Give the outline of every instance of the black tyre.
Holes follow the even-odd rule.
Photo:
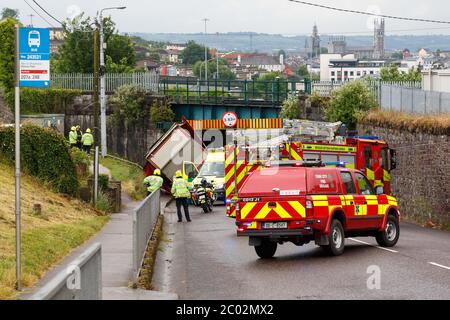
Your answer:
[[[331,222],[330,231],[328,238],[329,241],[329,245],[321,246],[329,255],[338,256],[343,254],[345,246],[345,235],[344,230],[342,224],[339,220],[336,219]]]
[[[384,231],[378,233],[376,237],[376,240],[378,244],[382,247],[392,247],[396,245],[398,241],[400,234],[400,229],[399,222],[396,216],[392,215],[389,215],[387,219],[386,228]]]
[[[205,213],[209,213],[209,208],[207,204],[204,204],[202,207],[202,208],[204,212]]]
[[[266,240],[264,240],[259,246],[255,246],[255,250],[257,255],[262,259],[268,259],[272,258],[275,254],[277,249],[277,243]]]

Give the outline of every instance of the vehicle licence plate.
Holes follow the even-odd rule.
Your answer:
[[[288,227],[288,223],[286,222],[267,222],[262,224],[263,229],[287,229]]]

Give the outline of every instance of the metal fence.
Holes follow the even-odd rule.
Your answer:
[[[144,72],[140,73],[124,73],[120,74],[110,73],[106,73],[105,78],[106,92],[113,92],[118,88],[124,85],[132,85],[137,86],[147,91],[156,92],[158,91],[159,81],[159,75],[155,72]],[[94,76],[92,73],[88,74],[78,73],[68,73],[66,74],[56,73],[51,74],[51,84],[52,88],[65,89],[73,89],[80,90],[84,92],[94,92]]]
[[[102,300],[102,268],[101,247],[100,243],[96,243],[84,251],[76,260],[72,262],[68,268],[57,275],[48,283],[28,298],[31,300]]]
[[[389,85],[382,85],[381,87],[380,102],[381,108],[387,110],[423,114],[431,114],[450,113],[450,93],[429,91],[418,89]]]
[[[363,79],[364,82],[368,87],[377,101],[381,99],[380,93],[381,87],[386,85],[407,88],[413,88],[422,89],[422,83],[420,82],[409,81],[393,82],[384,81],[372,79]],[[351,81],[313,81],[311,85],[312,87],[312,93],[316,92],[322,96],[329,96],[336,90],[340,88]]]
[[[139,276],[140,272],[149,242],[151,238],[159,216],[161,211],[160,204],[160,190],[157,190],[147,197],[135,211],[133,215],[133,266],[135,281]]]

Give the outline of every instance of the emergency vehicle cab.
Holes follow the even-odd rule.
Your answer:
[[[292,164],[263,168],[250,174],[239,191],[239,196],[236,206],[236,214],[237,236],[249,237],[249,245],[254,246],[258,256],[262,258],[270,258],[274,256],[278,244],[289,242],[301,246],[313,241],[332,255],[340,255],[344,252],[345,237],[374,236],[381,247],[392,247],[397,243],[400,233],[399,223],[400,217],[397,201],[394,197],[385,194],[383,187],[374,188],[371,182],[361,171],[349,168],[329,167],[319,162],[299,162]]]

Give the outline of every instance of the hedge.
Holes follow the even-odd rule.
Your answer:
[[[21,162],[23,171],[28,174],[34,176],[51,185],[56,192],[75,196],[78,189],[78,184],[76,168],[70,154],[70,150],[67,142],[64,137],[55,131],[49,129],[45,129],[32,125],[23,125],[21,129]],[[15,141],[14,128],[0,128],[0,156],[7,161],[11,163],[15,162]]]
[[[21,114],[40,114],[45,113],[49,114],[60,113],[64,114],[67,106],[73,103],[75,97],[79,96],[83,93],[79,90],[57,89],[43,89],[21,88]],[[8,104],[13,111],[14,107],[14,90],[6,92],[5,97]]]

